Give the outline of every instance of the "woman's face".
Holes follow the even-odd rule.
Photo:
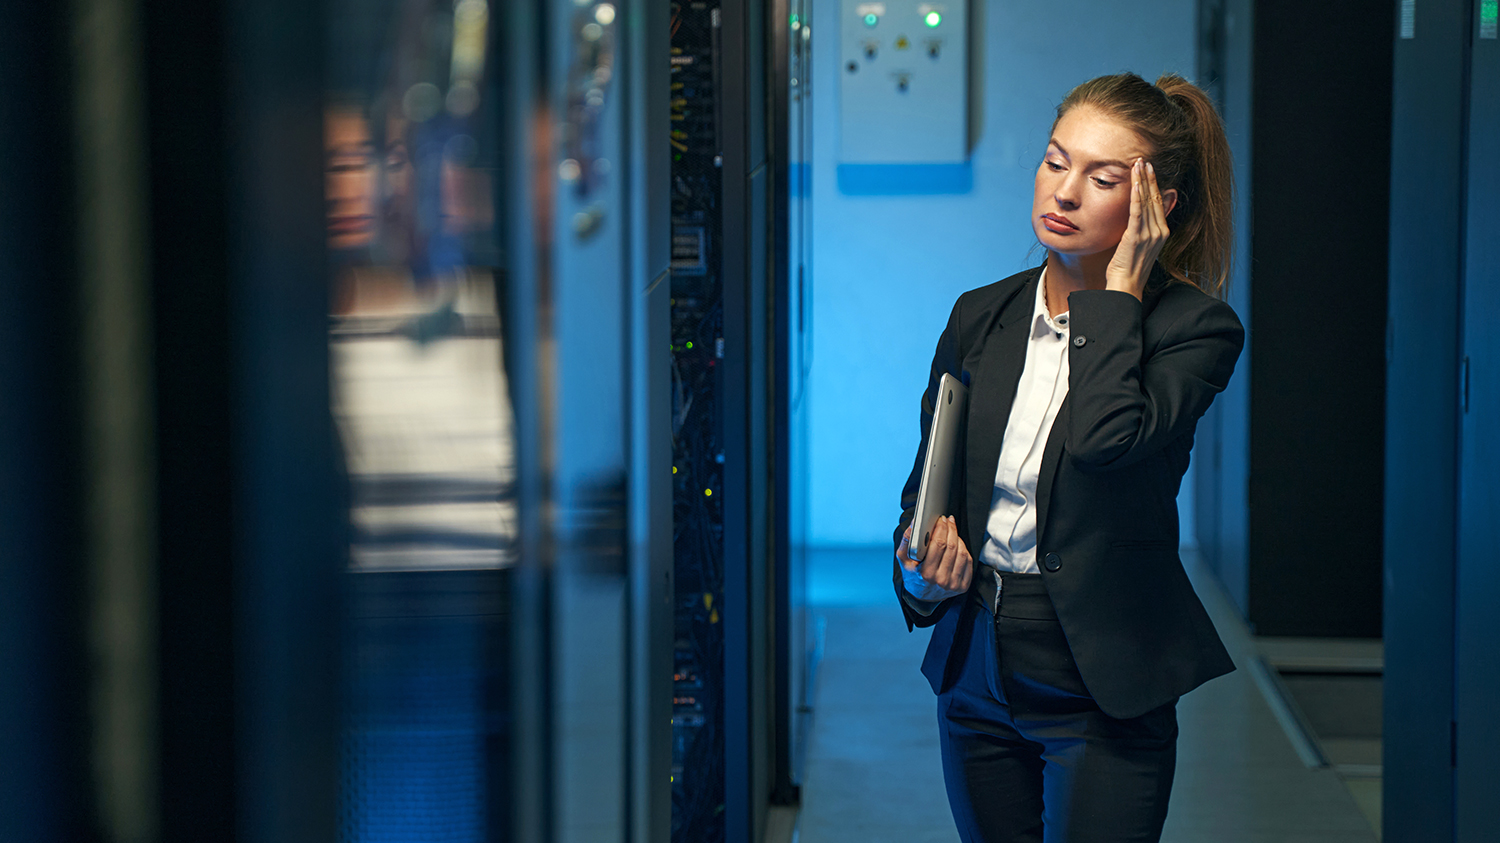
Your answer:
[[[372,242],[375,226],[376,160],[368,125],[361,113],[346,109],[328,109],[325,114],[325,148],[326,156],[325,191],[328,219],[328,246],[337,250],[366,247]]]
[[[1127,226],[1131,199],[1131,166],[1137,158],[1148,158],[1152,150],[1137,133],[1092,106],[1077,106],[1068,111],[1056,124],[1045,156],[1036,173],[1031,224],[1037,237],[1047,250],[1065,255],[1083,256],[1115,250]]]

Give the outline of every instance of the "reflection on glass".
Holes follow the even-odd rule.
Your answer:
[[[408,157],[404,122],[392,119],[378,162],[366,118],[353,110],[331,108],[326,119],[329,142],[329,241],[341,260],[335,271],[332,355],[334,406],[352,485],[353,565],[357,570],[425,570],[500,567],[511,562],[515,524],[513,495],[514,457],[493,271],[463,261],[462,237],[491,224],[484,174],[468,169],[475,141],[461,132],[427,144],[441,144],[425,169],[433,184],[426,185]],[[431,226],[421,225],[424,198],[437,212]]]
[[[331,6],[329,77],[335,82],[325,104],[327,240],[330,255],[332,408],[349,477],[350,554],[343,839],[352,842],[396,840],[479,841],[504,839],[508,821],[508,571],[516,556],[515,451],[499,304],[504,296],[490,163],[502,158],[489,127],[495,111],[486,88],[489,6],[481,0],[337,0]]]

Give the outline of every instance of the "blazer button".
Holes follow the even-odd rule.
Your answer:
[[[1059,555],[1055,553],[1046,553],[1043,564],[1046,570],[1050,572],[1057,572],[1062,566],[1062,561]]]
[[[1076,347],[1082,347],[1087,343],[1086,337],[1080,335],[1073,338],[1073,345]]]

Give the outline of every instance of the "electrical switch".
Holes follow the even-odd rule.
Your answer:
[[[839,73],[839,165],[957,164],[968,160],[969,5],[948,0],[840,0]]]

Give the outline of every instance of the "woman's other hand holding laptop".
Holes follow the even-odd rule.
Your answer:
[[[910,558],[909,551],[911,528],[907,528],[897,552],[897,558],[903,569],[903,584],[913,597],[924,600],[939,600],[967,592],[971,582],[973,570],[972,558],[956,527],[956,523],[952,516],[943,516],[935,522],[924,559],[919,562]]]

